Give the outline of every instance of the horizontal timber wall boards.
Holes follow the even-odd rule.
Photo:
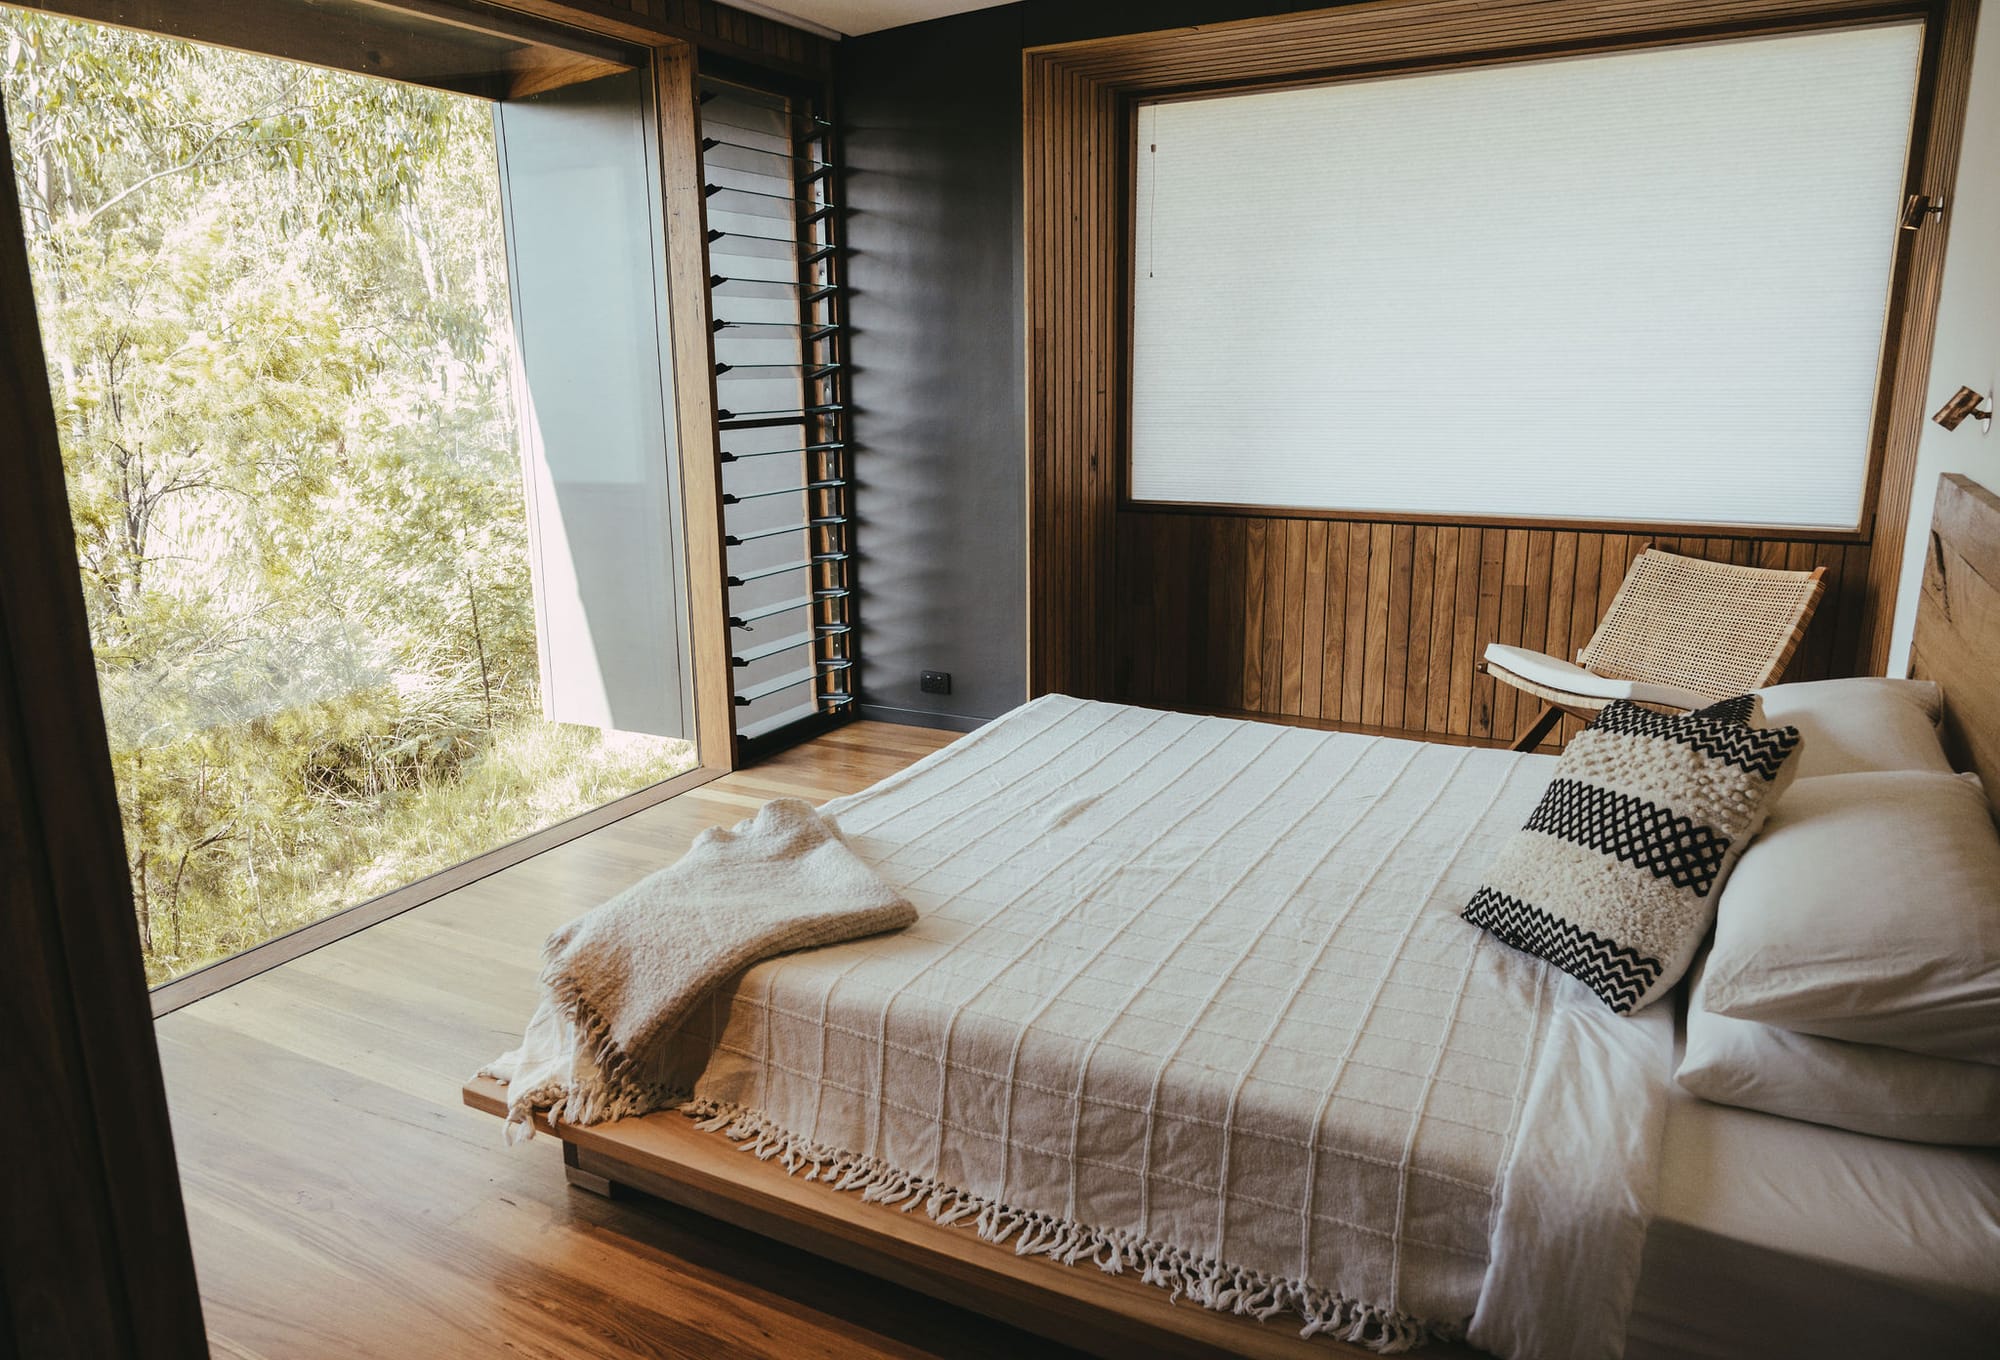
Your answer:
[[[1029,494],[1029,690],[1308,716],[1338,702],[1340,721],[1470,735],[1505,733],[1520,715],[1511,693],[1498,694],[1471,669],[1483,640],[1547,641],[1558,618],[1570,652],[1597,620],[1588,612],[1644,536],[1568,529],[1558,522],[1524,529],[1121,510],[1128,268],[1126,119],[1132,100],[1152,93],[1479,63],[1574,49],[1717,37],[1920,13],[1930,29],[1912,156],[1910,190],[1944,198],[1954,182],[1978,0],[1675,0],[1379,0],[1345,7],[1029,49],[1024,56],[1024,226]],[[1794,675],[1878,670],[1884,661],[1924,398],[1946,232],[1926,228],[1902,244],[1877,438],[1878,483],[1871,531],[1845,542],[1701,539],[1703,553],[1825,567],[1837,579]],[[1449,607],[1437,595],[1438,553],[1456,554]],[[1466,594],[1464,566],[1475,543],[1480,568]],[[1427,627],[1419,647],[1409,611],[1420,604]],[[1449,622],[1450,654],[1433,642]],[[1419,588],[1419,560],[1428,561],[1432,579]]]
[[[1484,647],[1495,640],[1572,659],[1591,634],[1637,552],[1649,542],[1668,551],[1755,566],[1826,570],[1826,593],[1786,679],[1854,674],[1870,549],[1867,545],[1385,522],[1127,513],[1119,515],[1113,694],[1129,700],[1460,738],[1511,738],[1540,711],[1536,701],[1475,671]],[[1557,736],[1564,740],[1577,729],[1571,719]]]

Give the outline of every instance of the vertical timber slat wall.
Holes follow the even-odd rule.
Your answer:
[[[1622,526],[1419,522],[1391,517],[1315,517],[1237,509],[1159,510],[1122,505],[1129,256],[1127,115],[1134,99],[1165,91],[1493,61],[1507,54],[1729,36],[1880,18],[1891,8],[1928,20],[1927,73],[1912,150],[1913,183],[1940,197],[1954,179],[1978,0],[1919,0],[1893,7],[1862,0],[1684,0],[1665,21],[1658,5],[1637,0],[1385,0],[1330,10],[1030,49],[1023,55],[1029,505],[1029,689],[1477,740],[1507,740],[1533,715],[1511,690],[1476,672],[1485,645],[1498,641],[1572,657],[1594,629],[1632,558],[1646,542],[1697,557],[1788,568],[1826,567],[1828,591],[1787,678],[1805,679],[1881,670],[1892,613],[1945,243],[1942,229],[1910,233],[1899,266],[1901,324],[1892,330],[1872,522],[1848,537],[1724,531],[1705,536]]]
[[[1125,700],[1472,739],[1509,739],[1535,715],[1514,693],[1473,668],[1487,643],[1497,641],[1571,658],[1591,634],[1634,555],[1647,543],[1690,556],[1787,568],[1825,565],[1827,590],[1786,678],[1802,680],[1856,673],[1870,545],[1406,523],[1124,513],[1117,517],[1120,583],[1111,693]]]

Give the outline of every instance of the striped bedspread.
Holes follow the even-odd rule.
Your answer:
[[[1670,1016],[1613,1017],[1574,982],[1457,917],[1499,842],[1527,818],[1548,776],[1549,758],[1327,733],[1044,697],[867,791],[828,806],[857,853],[918,906],[919,923],[904,932],[763,962],[721,991],[680,1036],[674,1065],[711,1127],[844,1188],[927,1211],[1020,1249],[1137,1274],[1209,1307],[1301,1320],[1305,1327],[1393,1351],[1430,1337],[1464,1337],[1503,1356],[1615,1355],[1634,1283],[1657,1156],[1671,1041]]]

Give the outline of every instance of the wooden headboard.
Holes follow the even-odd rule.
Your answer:
[[[1939,682],[1944,691],[1946,744],[1956,767],[1978,773],[1996,810],[2000,815],[2000,496],[1960,474],[1948,474],[1940,479],[1913,642],[1910,675]]]

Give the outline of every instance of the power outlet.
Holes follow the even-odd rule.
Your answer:
[[[920,672],[919,688],[924,693],[945,695],[952,693],[952,678],[950,672],[925,670]]]

